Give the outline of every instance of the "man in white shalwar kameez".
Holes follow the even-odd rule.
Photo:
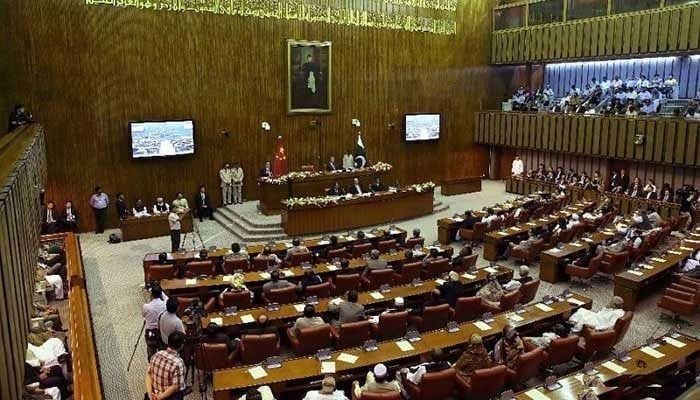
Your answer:
[[[582,308],[575,312],[568,320],[573,323],[572,332],[576,333],[581,332],[585,325],[589,326],[598,331],[608,330],[613,328],[617,320],[623,316],[625,312],[622,308],[624,303],[622,298],[616,295],[607,306],[596,312]]]

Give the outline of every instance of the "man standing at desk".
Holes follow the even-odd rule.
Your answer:
[[[387,189],[382,184],[379,177],[377,177],[374,183],[370,184],[369,188],[372,193],[373,191],[373,193],[385,191]]]
[[[273,175],[273,173],[271,167],[271,163],[268,161],[267,161],[263,169],[261,169],[260,173],[260,177],[264,178],[267,177],[272,177]]]
[[[106,211],[109,204],[109,197],[102,190],[100,186],[96,186],[94,192],[94,193],[91,197],[90,204],[93,209],[95,216],[96,231],[95,232],[99,234],[104,232],[105,227]]]
[[[326,170],[329,172],[333,172],[339,169],[336,167],[335,160],[334,156],[330,156],[330,158],[328,163],[326,166]]]
[[[172,209],[171,210],[168,217],[171,239],[171,252],[176,252],[180,248],[181,236],[181,223],[179,215]]]

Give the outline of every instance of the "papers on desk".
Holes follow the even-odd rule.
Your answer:
[[[225,282],[233,282],[233,275],[226,275],[222,277],[222,280]]]
[[[485,271],[489,273],[496,273],[498,272],[495,268],[491,267],[487,267],[483,269],[485,270],[483,271]]]
[[[593,240],[589,238],[582,238],[582,240],[588,243],[593,243]]]
[[[497,234],[501,236],[506,236],[508,235],[507,232],[498,232]]]
[[[529,390],[524,394],[528,397],[533,400],[550,400],[550,397],[549,397],[541,392],[537,389],[533,389]]]
[[[512,226],[514,227],[511,227],[508,229],[514,232],[516,232],[520,230],[521,229],[516,226]]]
[[[327,264],[329,265],[326,265],[327,270],[332,272],[338,270],[338,267],[336,265],[332,264]]]
[[[268,375],[264,368],[261,366],[257,366],[252,368],[248,369],[248,372],[254,380],[256,380],[267,376]]]
[[[526,225],[531,226],[537,226],[537,224],[531,222],[527,222],[529,223],[526,223]]]
[[[604,232],[603,230],[603,234],[610,236],[614,236],[615,234],[614,232],[605,230]]]
[[[294,272],[293,272],[289,270],[286,270],[282,271],[282,272],[285,278],[286,277],[293,277],[295,275]]]
[[[283,243],[287,249],[292,248],[293,246],[292,244],[288,242],[285,242]]]
[[[464,220],[463,218],[459,217],[457,218],[452,218],[453,221],[458,222],[463,222]]]
[[[482,321],[477,321],[473,323],[474,325],[475,326],[482,331],[488,331],[492,329],[491,326]]]
[[[401,231],[397,230],[391,230],[388,232],[392,235],[397,235],[401,233]]]
[[[336,371],[336,367],[335,362],[331,361],[325,361],[321,362],[321,371],[319,371],[323,374],[334,374]]]
[[[548,222],[549,220],[545,218],[540,218],[539,221],[544,222]]]
[[[210,318],[210,323],[212,323],[218,326],[223,326],[223,320],[221,317],[218,317],[214,318]]]
[[[244,314],[246,315],[241,315],[240,318],[242,323],[251,323],[255,321],[255,318],[250,314]]]
[[[371,239],[376,237],[377,236],[371,233],[367,233],[365,236],[366,238]]]
[[[633,270],[628,270],[627,272],[634,275],[639,276],[643,276],[644,274],[642,272]]]
[[[651,260],[657,262],[661,263],[665,263],[667,260],[660,258],[656,257],[652,257]]]
[[[584,302],[574,298],[569,298],[568,297],[567,302],[576,306],[581,306],[585,304]]]
[[[335,298],[331,300],[330,299],[329,304],[338,305],[344,301],[340,298]]]
[[[437,279],[436,278],[435,283],[439,286],[443,285],[446,281],[443,279]]]
[[[266,272],[262,272],[258,274],[262,279],[267,280],[269,280],[271,277],[270,273]]]
[[[608,361],[604,363],[603,362],[602,366],[618,374],[621,374],[627,371],[626,368],[623,367],[619,365],[612,361]]]
[[[558,253],[562,251],[561,249],[557,248],[553,248],[549,250],[546,252],[553,253]]]
[[[317,244],[322,246],[330,244],[330,241],[326,240],[322,240],[318,242],[319,243]]]
[[[467,273],[465,273],[461,275],[461,277],[469,280],[473,280],[477,278],[477,277],[478,276]]]
[[[535,307],[544,312],[548,312],[553,311],[553,308],[550,307],[545,304],[541,303],[537,303],[535,306]]]
[[[369,293],[370,297],[371,297],[376,300],[379,300],[384,298],[384,297],[381,293],[374,291],[376,292],[373,292]]]
[[[664,337],[663,339],[666,343],[671,345],[677,348],[682,348],[686,346],[686,344],[673,338],[669,337]]]
[[[691,243],[696,244],[700,243],[700,241],[697,240],[685,239],[685,241]]]
[[[357,356],[345,353],[341,353],[337,358],[337,360],[343,362],[351,364],[353,364],[357,361],[359,357]]]
[[[401,351],[404,352],[410,351],[414,350],[414,348],[411,344],[411,343],[406,340],[400,340],[396,342],[396,344]]]
[[[638,266],[648,270],[654,269],[652,268],[654,267],[647,264],[638,264]]]
[[[370,323],[374,325],[378,325],[379,321],[379,316],[369,316],[368,319]]]
[[[683,253],[676,251],[672,250],[668,250],[668,253],[676,255],[680,255]]]
[[[417,251],[413,251],[413,256],[416,257],[421,257],[425,255],[425,253],[419,250]]]
[[[195,278],[191,279],[186,279],[185,281],[185,285],[196,285],[197,283],[197,279]]]
[[[508,314],[508,319],[509,319],[514,322],[519,322],[524,320],[525,319],[517,314],[510,314],[509,316]]]
[[[689,248],[687,247],[681,246],[680,249],[684,251],[688,251],[690,252],[695,251],[691,248]]]
[[[297,312],[298,313],[302,313],[304,310],[306,305],[304,304],[295,304],[294,307]]]
[[[664,354],[648,346],[645,346],[641,348],[642,352],[654,358],[661,358],[665,356]]]
[[[572,246],[578,247],[582,247],[583,245],[580,243],[571,243]]]

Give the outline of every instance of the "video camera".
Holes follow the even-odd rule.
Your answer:
[[[198,334],[201,332],[202,326],[201,319],[206,316],[206,312],[200,299],[196,299],[192,301],[189,307],[184,310],[184,315],[189,317],[195,333]]]

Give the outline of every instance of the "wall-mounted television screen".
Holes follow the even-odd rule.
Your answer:
[[[164,157],[193,154],[195,150],[194,141],[194,124],[192,120],[179,120],[175,121],[152,121],[130,122],[129,127],[130,127],[132,151],[132,158],[141,158]]]
[[[405,142],[415,142],[439,140],[441,131],[441,114],[405,114]]]

